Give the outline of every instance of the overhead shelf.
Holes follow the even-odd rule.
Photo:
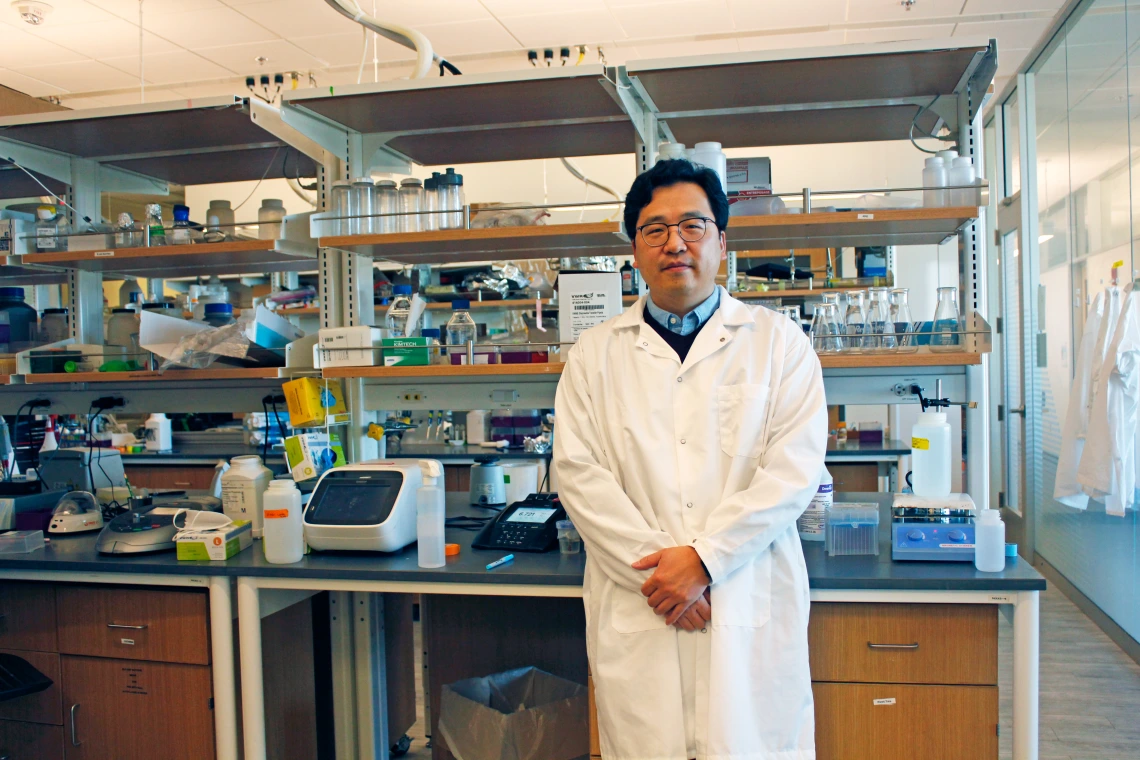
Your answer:
[[[197,370],[170,370],[163,372],[146,370],[127,372],[94,372],[26,374],[22,376],[24,384],[95,383],[166,383],[190,380],[199,381],[222,380],[278,380],[281,371],[277,368],[206,368]]]
[[[936,207],[911,209],[881,209],[862,211],[827,212],[736,217],[731,218],[727,232],[729,248],[733,250],[761,250],[866,246],[939,244],[956,233],[979,215],[977,207]]]
[[[63,269],[59,269],[48,266],[31,266],[21,265],[20,257],[8,256],[0,256],[0,286],[39,285],[45,285],[66,283],[68,279],[67,272]]]
[[[81,251],[51,252],[24,255],[20,260],[24,263],[44,264],[77,269],[145,277],[181,277],[203,275],[247,274],[260,272],[309,270],[314,266],[315,250],[303,252],[292,249],[281,250],[276,240],[241,240],[229,242]]]

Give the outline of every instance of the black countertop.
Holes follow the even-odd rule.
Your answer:
[[[181,444],[176,442],[172,450],[164,452],[149,451],[120,455],[125,466],[168,466],[180,464],[213,464],[219,459],[229,460],[236,456],[249,455],[262,455],[262,449],[258,447],[246,446],[240,444]],[[267,464],[285,464],[283,449],[269,449],[268,456],[263,458]]]
[[[447,542],[462,544],[463,550],[442,569],[419,569],[415,544],[395,554],[356,552],[313,552],[294,565],[267,564],[258,543],[225,562],[179,562],[172,551],[140,555],[101,556],[94,549],[97,534],[53,537],[46,549],[26,554],[0,554],[0,569],[84,573],[97,572],[180,575],[206,575],[382,581],[581,586],[585,563],[585,554],[563,556],[556,551],[544,554],[516,553],[514,561],[487,572],[484,566],[507,552],[471,549],[474,532],[448,528]],[[1023,559],[1010,560],[1002,573],[980,573],[970,563],[894,562],[890,560],[889,529],[890,494],[841,494],[841,501],[879,502],[885,519],[880,523],[880,555],[872,556],[827,557],[821,543],[805,543],[804,550],[811,588],[823,590],[1007,591],[1045,590],[1045,579]],[[448,495],[448,516],[482,513],[479,509],[464,506],[464,495]]]

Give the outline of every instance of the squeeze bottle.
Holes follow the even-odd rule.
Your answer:
[[[444,489],[437,483],[442,474],[442,467],[437,460],[420,460],[419,464],[423,474],[423,484],[417,492],[417,535],[418,563],[420,568],[436,568],[446,565],[445,546],[445,512]]]
[[[287,564],[301,561],[304,553],[301,494],[291,479],[276,479],[271,481],[263,496],[263,522],[262,547],[266,561],[272,564]]]

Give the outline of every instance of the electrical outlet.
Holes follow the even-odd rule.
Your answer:
[[[407,402],[420,402],[426,399],[425,395],[419,392],[409,391],[410,392],[405,392],[400,395],[400,400]]]

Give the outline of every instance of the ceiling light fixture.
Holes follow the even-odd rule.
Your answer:
[[[52,10],[52,6],[37,0],[17,0],[11,3],[11,7],[15,9],[26,23],[38,26],[43,24]]]

